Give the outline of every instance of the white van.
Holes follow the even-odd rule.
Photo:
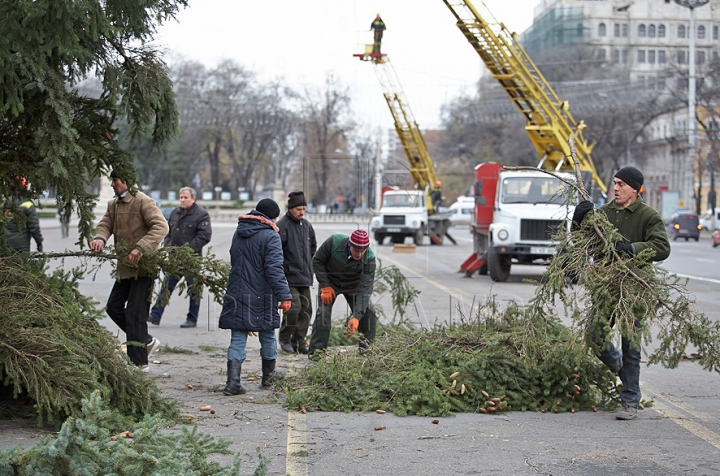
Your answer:
[[[450,218],[453,225],[469,225],[472,220],[475,204],[474,197],[459,196],[456,202],[449,206],[448,210],[453,212]]]
[[[707,209],[701,216],[699,220],[699,224],[701,225],[702,229],[710,231],[712,226],[712,209]],[[716,207],[715,212],[716,212],[715,229],[720,229],[720,207]]]

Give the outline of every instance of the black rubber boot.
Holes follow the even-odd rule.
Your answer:
[[[242,363],[237,360],[227,360],[227,379],[226,386],[223,391],[224,395],[228,396],[245,394],[246,390],[242,386],[240,382],[241,370]]]
[[[276,360],[268,360],[262,359],[262,379],[261,383],[262,387],[267,388],[271,387],[278,381],[284,379],[284,374],[279,371],[275,371]]]

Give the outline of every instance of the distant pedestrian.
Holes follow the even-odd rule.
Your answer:
[[[38,253],[43,251],[43,238],[39,224],[39,220],[34,203],[29,197],[28,184],[27,180],[23,177],[15,177],[15,187],[16,193],[15,197],[10,197],[5,200],[4,205],[4,215],[6,219],[6,229],[7,231],[6,240],[10,248],[16,252],[30,252],[31,246],[31,237],[35,241]]]
[[[645,203],[639,194],[644,182],[644,175],[635,167],[628,166],[620,169],[614,176],[614,200],[601,206],[598,211],[606,216],[608,220],[622,236],[622,240],[615,243],[614,248],[617,253],[626,257],[636,255],[647,249],[651,249],[654,253],[651,261],[662,261],[669,256],[671,249],[666,229],[661,216],[657,211]],[[616,323],[611,315],[593,315],[589,338],[594,343],[599,359],[613,372],[619,375],[622,383],[622,390],[620,394],[621,409],[616,415],[617,420],[632,420],[636,418],[638,406],[641,400],[640,377],[641,348],[639,343],[632,343],[626,336],[622,334],[620,350],[606,340],[607,332]],[[594,210],[593,203],[587,200],[579,203],[574,210],[573,227],[577,227],[588,213]],[[602,298],[609,303],[619,300],[619,296],[606,295]],[[644,324],[637,318],[634,325],[638,329]],[[604,309],[613,310],[616,307],[605,303]]]
[[[386,29],[385,24],[378,13],[375,18],[371,24],[371,29],[374,33],[374,40],[372,52],[375,53],[381,53],[381,44],[383,33]]]
[[[246,358],[245,349],[248,335],[257,333],[261,343],[262,375],[262,387],[270,387],[276,378],[275,368],[277,353],[275,330],[280,327],[279,308],[286,312],[291,308],[292,298],[283,270],[283,254],[281,241],[275,222],[280,213],[279,205],[271,199],[262,199],[249,214],[240,216],[230,249],[231,269],[219,321],[219,328],[231,330],[231,341],[228,349],[226,386],[223,391],[224,395],[237,395],[246,393],[240,382],[242,364]]]
[[[62,204],[58,207],[58,218],[60,223],[61,233],[61,237],[64,239],[69,237],[69,226],[71,217],[72,209],[72,203]]]
[[[283,267],[292,297],[292,305],[289,311],[283,313],[279,334],[280,348],[284,351],[290,353],[298,352],[306,355],[310,351],[305,340],[312,317],[312,298],[310,288],[313,283],[313,273],[312,260],[317,248],[316,236],[312,225],[304,218],[307,208],[304,192],[299,191],[288,194],[288,212],[277,221],[284,255]]]
[[[155,252],[168,232],[167,222],[153,199],[139,191],[131,192],[128,186],[113,170],[110,175],[115,196],[108,204],[106,212],[98,225],[94,240],[88,244],[93,251],[101,251],[112,235],[117,243],[125,243],[135,246],[127,258],[133,263],[138,264],[146,252]],[[118,264],[117,269],[118,278],[115,282],[107,302],[107,313],[115,323],[126,335],[128,342],[147,343],[146,347],[135,345],[127,345],[127,353],[131,361],[143,371],[149,371],[148,358],[159,347],[160,341],[148,333],[147,320],[150,305],[149,301],[153,286],[153,277],[139,274],[137,268],[126,265]]]
[[[375,255],[369,247],[369,236],[364,230],[356,230],[350,236],[338,233],[331,236],[320,246],[313,259],[313,267],[320,289],[315,319],[312,328],[309,351],[312,359],[318,358],[316,351],[324,351],[328,345],[332,321],[332,309],[337,295],[343,294],[352,314],[346,326],[350,336],[359,330],[362,334],[360,341],[361,350],[365,348],[374,340],[376,332],[376,315],[371,300],[374,283],[376,266]]]
[[[182,187],[179,192],[180,206],[173,210],[169,218],[169,233],[164,240],[164,246],[181,246],[186,245],[194,250],[198,255],[202,255],[202,248],[211,240],[212,232],[209,213],[203,208],[196,204],[196,191],[190,187]],[[200,304],[202,293],[195,293],[189,292],[189,308],[185,322],[180,325],[181,328],[191,328],[197,326]],[[155,325],[159,325],[164,311],[163,299],[165,293],[162,289],[160,294],[148,317],[148,322]],[[166,276],[164,282],[167,286],[167,291],[171,295],[182,276]],[[186,278],[186,283],[189,288],[193,283],[192,278]]]

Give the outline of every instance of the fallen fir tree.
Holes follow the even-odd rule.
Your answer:
[[[0,450],[0,476],[44,476],[97,475],[170,476],[183,475],[212,476],[240,476],[241,462],[239,455],[235,454],[233,463],[229,468],[207,459],[216,455],[229,455],[230,442],[199,433],[195,425],[190,429],[184,425],[179,433],[170,433],[163,430],[173,423],[157,415],[147,415],[135,424],[129,421],[115,410],[111,410],[98,391],[94,391],[87,400],[83,400],[82,407],[78,414],[67,419],[56,436],[44,436],[40,442],[25,452],[20,444],[13,448]],[[263,476],[267,474],[269,459],[257,448],[259,464],[252,476]]]
[[[30,402],[40,424],[46,421],[58,425],[69,416],[79,414],[82,399],[99,390],[110,406],[121,414],[137,420],[149,413],[159,413],[170,419],[179,416],[175,405],[162,397],[158,388],[119,351],[117,338],[97,322],[103,315],[93,301],[80,293],[77,287],[80,274],[77,270],[47,272],[46,260],[16,256],[0,258],[0,323],[0,371],[1,395],[0,408],[19,416],[17,401]]]
[[[438,326],[429,330],[400,326],[387,327],[366,352],[331,352],[314,365],[285,381],[287,396],[286,404],[291,408],[307,411],[391,411],[399,415],[441,416],[459,412],[479,412],[490,413],[511,410],[524,410],[557,412],[585,410],[616,406],[619,395],[615,376],[573,338],[572,332],[557,319],[538,315],[527,308],[511,304],[502,310],[491,301],[479,309],[476,315],[457,324]]]

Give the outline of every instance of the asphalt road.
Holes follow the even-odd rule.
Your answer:
[[[668,370],[655,366],[642,368],[641,383],[644,399],[655,399],[654,408],[641,411],[637,420],[629,422],[616,421],[612,412],[553,414],[511,412],[501,415],[464,414],[442,419],[434,426],[428,418],[370,414],[308,413],[288,412],[279,405],[240,406],[247,420],[240,432],[235,428],[202,430],[234,441],[233,448],[248,456],[250,468],[255,446],[263,442],[272,461],[271,474],[308,475],[364,475],[393,474],[397,476],[449,474],[516,475],[720,475],[720,379],[691,362],[682,362],[677,370]],[[509,282],[493,284],[487,275],[466,279],[456,270],[472,251],[471,237],[463,226],[451,229],[459,245],[422,246],[413,253],[395,253],[392,245],[372,246],[382,263],[397,265],[422,293],[408,314],[411,320],[425,326],[471,315],[478,304],[488,299],[525,303],[533,296],[534,287],[522,279],[539,279],[542,267],[514,266]],[[664,264],[669,270],[689,278],[688,287],[697,299],[696,306],[715,320],[720,308],[720,248],[713,249],[706,235],[698,242],[673,242],[671,256]],[[164,344],[192,348],[201,345],[227,345],[230,336],[216,327],[219,308],[204,299],[198,328],[184,331],[177,327],[184,319],[187,302],[175,296],[160,327],[152,329]],[[103,268],[94,279],[83,282],[81,290],[105,304],[112,284],[108,269]],[[214,254],[226,258],[235,223],[215,223],[212,244]],[[51,219],[42,225],[46,238],[46,250],[61,250],[72,246],[72,239],[62,240]],[[334,232],[351,232],[355,225],[319,225],[314,225],[320,242]],[[109,318],[101,322],[115,333],[117,330]],[[378,423],[388,428],[383,431],[373,431]],[[304,365],[300,357],[291,358],[296,365]]]

